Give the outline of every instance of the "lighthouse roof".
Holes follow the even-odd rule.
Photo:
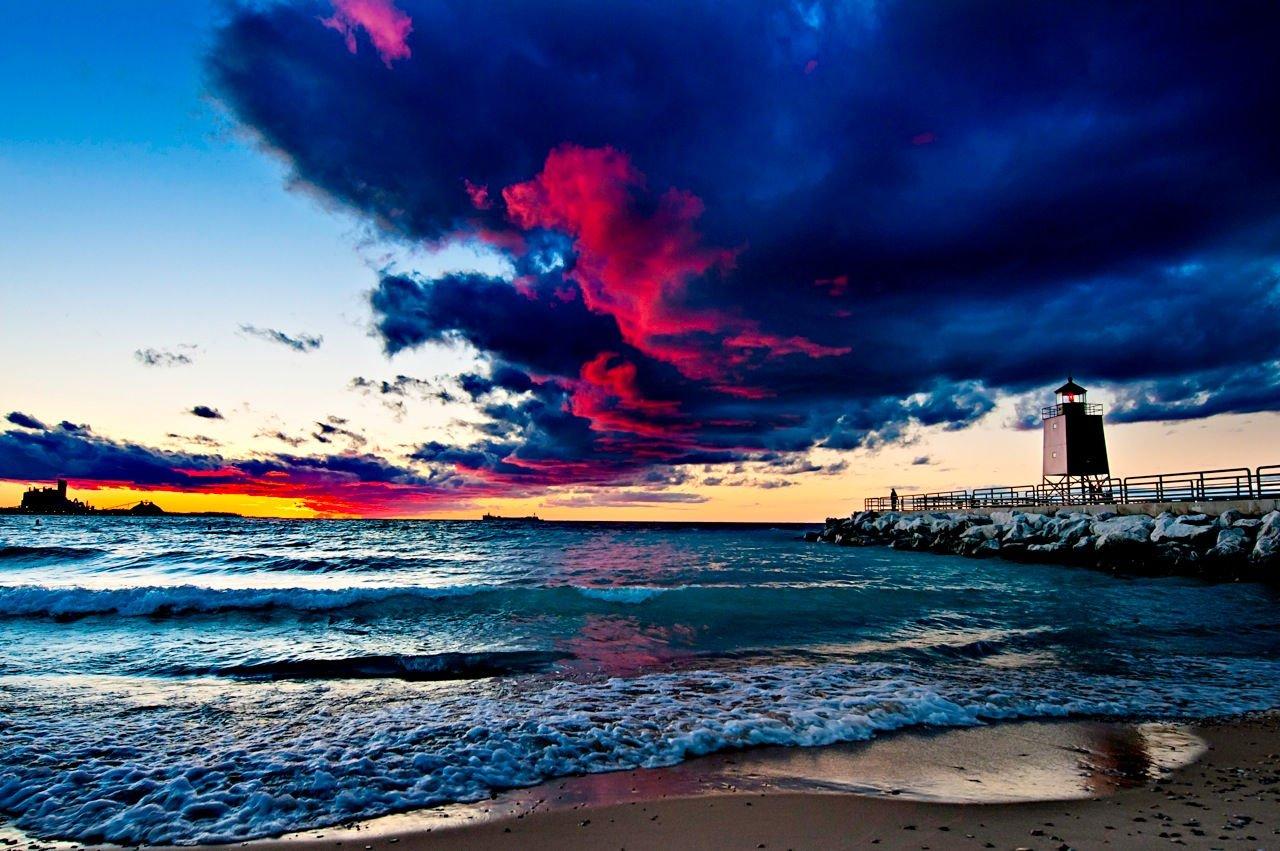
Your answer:
[[[1055,391],[1056,394],[1067,394],[1076,395],[1083,394],[1087,392],[1084,388],[1069,378],[1067,382]]]

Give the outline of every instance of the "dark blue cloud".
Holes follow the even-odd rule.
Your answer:
[[[607,507],[631,507],[667,504],[695,504],[707,502],[709,498],[703,495],[685,492],[629,490],[614,490],[598,491],[567,494],[549,498],[545,504],[558,507],[586,508]]]
[[[0,434],[0,479],[15,481],[42,481],[62,477],[80,481],[154,489],[278,496],[301,501],[321,511],[352,513],[404,512],[435,503],[465,501],[489,494],[486,484],[467,480],[449,470],[420,470],[373,455],[354,453],[319,455],[276,454],[236,459],[219,454],[161,450],[99,436],[86,426],[42,430],[10,430]]]
[[[248,324],[240,325],[240,332],[270,342],[282,345],[297,352],[304,353],[318,349],[323,344],[323,336],[317,335],[301,334],[291,335],[272,328],[262,328]]]
[[[475,215],[461,179],[496,188],[529,178],[560,143],[618,146],[659,183],[690,189],[705,201],[707,234],[716,244],[749,244],[741,277],[773,289],[847,273],[853,289],[949,290],[959,279],[988,292],[1005,284],[1091,277],[1120,263],[1182,252],[1216,236],[1234,238],[1276,215],[1266,191],[1280,176],[1272,151],[1280,62],[1270,48],[1280,12],[1268,3],[1185,4],[1154,26],[1147,15],[1106,4],[957,4],[923,13],[914,4],[889,2],[866,14],[843,4],[814,4],[810,15],[787,3],[683,3],[677,28],[662,3],[467,3],[458,1],[403,3],[414,20],[414,58],[388,73],[375,58],[342,55],[306,5],[255,7],[234,17],[209,60],[215,85],[242,118],[290,158],[302,179],[413,237],[434,238]],[[929,145],[911,143],[925,131],[935,138]]]
[[[362,446],[367,443],[367,439],[360,433],[346,427],[348,423],[346,419],[335,416],[328,416],[325,421],[315,422],[316,430],[311,437],[318,442],[326,444],[330,443],[336,438],[343,438],[347,440],[350,446],[357,447]]]
[[[206,419],[224,419],[224,416],[217,409],[204,405],[195,405],[188,413],[198,417]]]
[[[493,369],[492,375],[465,374],[459,377],[459,383],[463,390],[474,399],[490,394],[497,390],[501,390],[515,394],[530,392],[536,386],[530,376],[523,371],[501,363]]]
[[[194,350],[195,346],[185,345],[180,346],[178,351],[150,348],[139,349],[134,352],[134,358],[140,363],[147,367],[191,365],[195,359],[187,352]]]
[[[304,437],[293,436],[279,430],[268,430],[259,431],[255,436],[262,437],[273,439],[289,445],[295,447],[299,446],[307,441]]]
[[[223,461],[218,455],[203,455],[157,450],[130,443],[114,441],[94,435],[86,425],[68,428],[65,422],[60,428],[41,431],[11,431],[0,433],[0,478],[27,481],[45,480],[60,477],[133,483],[144,486],[190,486],[197,482],[193,472],[218,470]]]
[[[316,21],[319,4],[257,4],[237,10],[219,35],[207,65],[218,96],[267,146],[286,157],[300,182],[394,234],[420,241],[478,239],[508,255],[518,283],[481,275],[384,275],[371,293],[376,329],[389,355],[432,342],[466,341],[492,361],[492,373],[462,376],[458,384],[493,420],[480,444],[463,449],[428,443],[419,454],[504,475],[545,475],[516,461],[582,462],[595,473],[657,462],[704,463],[826,447],[845,449],[905,439],[917,425],[962,428],[990,412],[998,396],[1052,387],[1068,372],[1119,393],[1115,422],[1278,409],[1274,375],[1256,371],[1280,358],[1277,270],[1280,265],[1280,51],[1280,6],[1260,2],[1183,4],[1160,13],[1102,3],[871,4],[683,2],[676,27],[668,3],[406,0],[412,56],[389,70],[373,55],[350,55]],[[754,357],[731,361],[740,396],[631,344],[616,318],[572,284],[582,262],[567,232],[511,226],[500,190],[538,175],[551,151],[565,144],[620,150],[646,179],[636,215],[652,214],[670,187],[690,192],[702,202],[695,224],[705,244],[735,251],[731,267],[690,280],[677,305],[689,315],[732,317],[776,341],[797,337],[851,349],[844,355]],[[727,335],[704,330],[679,341],[717,364],[728,357]],[[612,395],[587,402],[583,371],[593,362],[606,363]],[[463,181],[488,188],[489,203],[476,207]]]
[[[389,355],[430,342],[466,340],[486,352],[536,370],[558,374],[577,372],[578,366],[603,349],[622,345],[616,326],[609,318],[587,311],[580,298],[533,300],[516,291],[508,281],[477,274],[447,275],[432,281],[420,281],[404,276],[384,276],[371,296],[377,327]]]
[[[23,428],[42,431],[48,430],[48,426],[36,418],[21,412],[15,411],[9,413],[5,419],[9,422]]]
[[[1248,368],[1232,368],[1224,370],[1210,370],[1170,379],[1140,383],[1120,389],[1108,414],[1111,422],[1164,421],[1195,419],[1226,413],[1238,414],[1280,410],[1280,363],[1272,362]]]

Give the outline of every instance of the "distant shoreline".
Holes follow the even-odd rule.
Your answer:
[[[304,522],[437,522],[486,524],[478,517],[447,518],[425,517],[300,517],[238,514],[223,512],[168,512],[158,515],[136,515],[124,510],[97,510],[84,514],[61,513],[39,513],[9,507],[0,509],[1,516],[80,518],[119,517],[149,520],[162,520],[168,518],[201,518]],[[805,521],[737,521],[705,520],[634,520],[612,519],[552,519],[542,518],[534,528],[556,525],[605,525],[689,528],[711,526],[719,528],[808,530],[823,525],[823,520]],[[490,522],[485,528],[519,529],[521,523],[497,524]]]
[[[173,512],[167,511],[157,514],[139,514],[126,509],[95,509],[83,512],[32,511],[17,507],[2,507],[0,511],[0,515],[32,517],[122,517],[148,519],[159,519],[177,517],[221,518],[238,519],[272,519],[270,518],[255,518],[231,512],[203,511],[195,512]]]

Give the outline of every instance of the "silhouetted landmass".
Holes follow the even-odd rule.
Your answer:
[[[0,508],[0,514],[14,514],[38,516],[61,515],[123,516],[144,517],[173,516],[222,517],[239,517],[240,515],[230,512],[205,511],[195,512],[168,512],[153,502],[144,500],[128,508],[97,509],[80,500],[68,498],[68,485],[66,479],[58,479],[54,487],[31,488],[26,491],[19,506]]]

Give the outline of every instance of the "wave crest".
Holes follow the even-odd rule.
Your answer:
[[[35,546],[7,545],[0,547],[0,562],[11,562],[15,561],[30,562],[57,562],[71,560],[82,560],[105,554],[102,550],[91,548],[68,547],[62,546]]]
[[[141,616],[171,616],[280,609],[301,612],[323,612],[381,603],[399,598],[434,599],[483,593],[494,586],[412,587],[358,587],[338,589],[260,588],[215,588],[191,585],[136,587],[104,589],[24,585],[0,587],[0,615],[65,618],[96,615]]]
[[[332,658],[307,658],[276,660],[213,668],[175,668],[165,672],[170,675],[185,676],[211,675],[231,678],[268,680],[361,679],[389,678],[419,681],[477,679],[543,671],[561,659],[570,658],[571,654],[553,651],[531,650],[503,650],[499,651],[445,652],[430,654],[395,654]]]
[[[571,609],[591,606],[593,601],[610,605],[638,605],[669,591],[690,590],[712,593],[749,589],[698,588],[694,586],[652,587],[643,586],[613,587],[490,585],[422,586],[356,586],[341,588],[218,588],[195,585],[175,585],[114,588],[89,588],[80,586],[0,585],[0,615],[67,619],[98,615],[130,617],[161,617],[275,610],[308,613],[338,611],[369,606],[398,605],[405,608],[429,606],[460,598],[479,598],[475,604],[500,606],[530,603],[529,596],[539,597],[538,603],[551,608]]]

